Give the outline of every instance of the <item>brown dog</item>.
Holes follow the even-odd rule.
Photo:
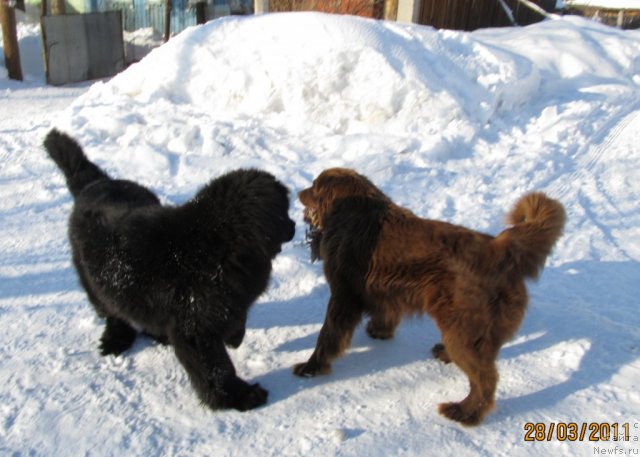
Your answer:
[[[312,253],[323,260],[324,272],[331,291],[327,312],[314,352],[306,363],[297,364],[294,368],[295,375],[306,377],[330,373],[332,361],[347,349],[355,328],[365,313],[371,317],[366,330],[372,338],[390,339],[404,314],[427,313],[434,319],[442,334],[442,344],[435,344],[432,354],[445,363],[453,361],[469,378],[470,392],[464,401],[440,404],[439,410],[444,416],[467,425],[477,425],[493,407],[498,375],[495,362],[501,347],[516,331],[522,320],[528,303],[524,278],[536,278],[564,226],[565,212],[562,205],[540,193],[529,193],[519,200],[508,216],[510,227],[495,237],[444,222],[422,219],[395,204],[366,178],[349,169],[334,168],[323,171],[314,181],[312,187],[300,191],[299,198],[305,207],[305,219],[312,227]]]

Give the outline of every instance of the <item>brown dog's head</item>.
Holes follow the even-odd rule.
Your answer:
[[[304,189],[298,193],[299,200],[304,206],[304,219],[314,230],[322,230],[327,216],[329,215],[335,202],[340,199],[350,197],[367,197],[388,200],[386,196],[373,184],[365,177],[350,169],[344,168],[332,168],[322,171],[314,180],[311,187]]]
[[[306,234],[307,240],[311,248],[312,260],[321,259],[320,247],[325,221],[338,200],[350,197],[368,197],[388,201],[387,197],[365,177],[350,169],[342,168],[333,168],[322,171],[313,182],[311,187],[304,189],[298,193],[299,199],[304,206],[304,220],[310,227]]]

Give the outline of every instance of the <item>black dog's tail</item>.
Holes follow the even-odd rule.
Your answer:
[[[44,146],[51,158],[65,175],[67,185],[74,198],[89,184],[97,180],[104,179],[110,179],[108,175],[97,166],[88,160],[79,144],[73,138],[53,128],[47,135],[44,141]]]

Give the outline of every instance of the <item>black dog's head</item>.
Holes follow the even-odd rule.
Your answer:
[[[215,179],[199,192],[193,199],[194,204],[207,212],[205,218],[210,219],[209,226],[222,233],[225,238],[234,239],[241,245],[260,251],[264,256],[273,259],[281,250],[281,245],[291,240],[295,234],[295,223],[289,217],[289,190],[271,174],[258,169],[238,169]]]
[[[292,240],[295,234],[295,222],[289,218],[289,214],[290,194],[288,189],[279,181],[274,177],[266,172],[251,170],[247,173],[256,173],[255,178],[252,183],[256,197],[261,203],[254,219],[257,230],[261,231],[260,235],[265,241],[265,247],[269,256],[272,258],[281,251],[281,245]]]
[[[277,250],[274,255],[280,252],[282,244],[292,240],[295,234],[295,222],[289,218],[288,211],[283,214],[277,215],[275,223],[275,236],[272,238],[274,242],[274,248]],[[288,196],[287,198],[287,204],[288,202]]]
[[[288,212],[289,204],[289,192],[284,186],[277,182],[280,188],[279,191],[282,194],[283,202],[286,206],[281,207],[278,212],[280,213],[276,215],[275,234],[275,238],[277,246],[277,250],[276,254],[280,252],[282,244],[292,240],[295,234],[295,222],[289,218]]]

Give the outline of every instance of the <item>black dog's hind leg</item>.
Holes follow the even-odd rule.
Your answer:
[[[127,322],[115,317],[106,317],[106,325],[100,341],[100,351],[103,356],[111,354],[118,355],[130,348],[133,344],[137,335],[137,331],[127,323]]]
[[[130,348],[135,340],[138,332],[125,321],[115,317],[109,316],[107,308],[101,301],[93,290],[80,261],[78,257],[74,251],[73,260],[81,286],[84,288],[88,298],[99,317],[106,319],[105,326],[99,347],[101,355],[105,356],[111,354],[118,355]]]
[[[236,349],[240,346],[245,336],[246,330],[247,313],[245,312],[238,315],[235,320],[235,324],[230,324],[227,332],[223,336],[224,342],[226,346]]]
[[[175,349],[176,355],[188,373],[191,382],[201,401],[213,409],[222,409],[231,408],[243,411],[253,409],[266,403],[268,392],[257,384],[249,384],[237,376],[231,360],[227,353],[222,339],[213,335],[183,335],[174,333],[170,336],[170,340]]]

